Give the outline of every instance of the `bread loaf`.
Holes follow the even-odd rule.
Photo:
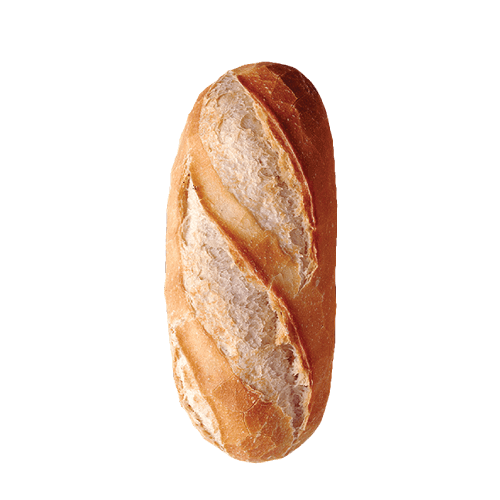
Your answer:
[[[336,193],[332,139],[324,106],[313,84],[294,68],[274,63],[257,63],[229,71],[200,95],[187,121],[172,171],[167,214],[167,248],[165,292],[175,380],[181,403],[205,439],[238,460],[261,462],[284,457],[309,438],[321,421],[328,398],[334,349],[335,311]]]

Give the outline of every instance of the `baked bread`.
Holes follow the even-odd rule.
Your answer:
[[[312,83],[293,67],[273,63],[257,63],[231,70],[200,94],[188,118],[173,167],[167,214],[167,252],[165,289],[175,382],[184,408],[203,437],[239,461],[261,462],[284,457],[309,438],[321,421],[329,394],[335,335],[335,311],[336,195],[333,146],[327,116],[320,97]]]

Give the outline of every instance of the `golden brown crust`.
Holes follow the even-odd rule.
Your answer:
[[[257,462],[280,458],[294,450],[310,436],[320,423],[329,394],[335,337],[335,290],[336,200],[333,148],[327,117],[319,95],[310,82],[294,68],[272,63],[260,63],[241,67],[232,72],[248,93],[264,110],[266,123],[274,138],[287,153],[303,189],[304,208],[312,224],[314,257],[318,264],[310,280],[301,288],[295,263],[280,247],[276,235],[261,228],[251,213],[223,186],[204,149],[198,133],[200,111],[209,88],[200,95],[188,119],[172,171],[167,224],[167,256],[165,292],[171,332],[195,375],[198,388],[214,414],[220,431],[222,449],[237,459]],[[262,395],[244,383],[234,374],[227,360],[203,327],[187,299],[183,284],[181,258],[181,231],[186,209],[186,190],[191,182],[207,215],[216,223],[230,244],[238,264],[267,287],[275,307],[284,316],[292,340],[302,354],[304,365],[312,387],[307,416],[299,433],[294,433],[290,420],[276,403],[263,400]]]

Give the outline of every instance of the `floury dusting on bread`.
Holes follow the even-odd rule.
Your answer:
[[[203,437],[236,459],[258,463],[283,457],[301,445],[317,428],[324,412],[330,388],[335,335],[335,295],[336,195],[333,148],[328,119],[319,95],[311,83],[295,68],[274,63],[257,63],[229,71],[200,95],[187,121],[172,171],[167,216],[166,298],[175,381],[182,405]]]

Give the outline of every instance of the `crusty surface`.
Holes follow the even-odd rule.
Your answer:
[[[165,291],[176,383],[182,404],[204,437],[238,460],[260,462],[283,457],[302,444],[319,425],[329,395],[335,335],[335,286],[336,198],[333,147],[326,113],[317,91],[301,73],[290,67],[272,63],[257,63],[231,71],[200,95],[187,121],[173,168],[167,215],[167,251]],[[239,299],[233,302],[230,291],[237,290]]]

